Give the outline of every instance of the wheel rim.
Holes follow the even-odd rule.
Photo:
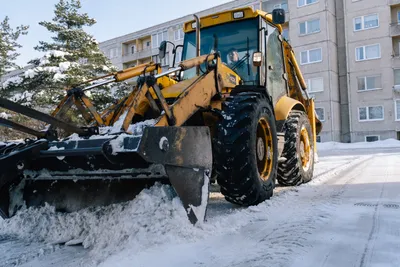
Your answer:
[[[300,139],[300,155],[302,163],[302,166],[304,170],[308,170],[310,166],[312,154],[311,156],[311,149],[309,135],[307,130],[304,126],[301,128]]]
[[[258,122],[257,128],[256,147],[256,151],[257,165],[258,169],[261,179],[265,181],[268,180],[272,170],[273,160],[273,150],[271,130],[269,125],[265,118],[261,118]]]

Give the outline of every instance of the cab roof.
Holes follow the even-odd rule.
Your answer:
[[[282,29],[281,25],[274,24],[272,20],[272,15],[266,12],[259,10],[254,10],[250,7],[245,7],[243,8],[233,9],[212,14],[205,16],[200,18],[200,29],[201,29],[217,25],[225,24],[230,22],[243,20],[252,18],[261,17],[265,19],[268,22],[274,25],[278,28],[281,33]],[[185,33],[192,32],[196,30],[196,20],[193,20],[186,22],[183,29]]]

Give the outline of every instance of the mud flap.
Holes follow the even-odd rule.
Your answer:
[[[209,195],[209,171],[202,169],[193,169],[171,166],[166,166],[166,170],[170,181],[178,196],[181,200],[184,207],[187,213],[189,220],[192,224],[196,224],[198,221],[203,222],[205,218]]]

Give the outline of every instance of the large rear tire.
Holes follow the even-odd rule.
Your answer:
[[[284,125],[285,139],[285,145],[281,157],[287,159],[283,162],[280,162],[278,166],[278,174],[277,179],[280,184],[286,186],[296,186],[310,181],[313,177],[314,163],[314,148],[313,137],[310,122],[305,112],[293,110],[289,115]]]
[[[278,157],[277,152],[277,136],[274,116],[271,105],[264,94],[253,92],[245,92],[228,98],[222,105],[222,109],[224,118],[217,126],[216,137],[214,141],[214,147],[215,169],[217,176],[217,181],[221,188],[221,192],[229,202],[240,205],[247,206],[259,204],[272,196],[276,178]]]

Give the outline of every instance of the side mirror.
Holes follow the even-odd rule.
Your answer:
[[[161,60],[165,58],[166,53],[167,43],[166,41],[162,41],[159,48],[159,57]]]
[[[258,67],[260,67],[262,64],[262,59],[263,55],[262,52],[254,52],[253,55],[253,66]]]
[[[283,9],[274,9],[272,12],[272,19],[274,24],[284,24],[285,22],[285,10]]]

